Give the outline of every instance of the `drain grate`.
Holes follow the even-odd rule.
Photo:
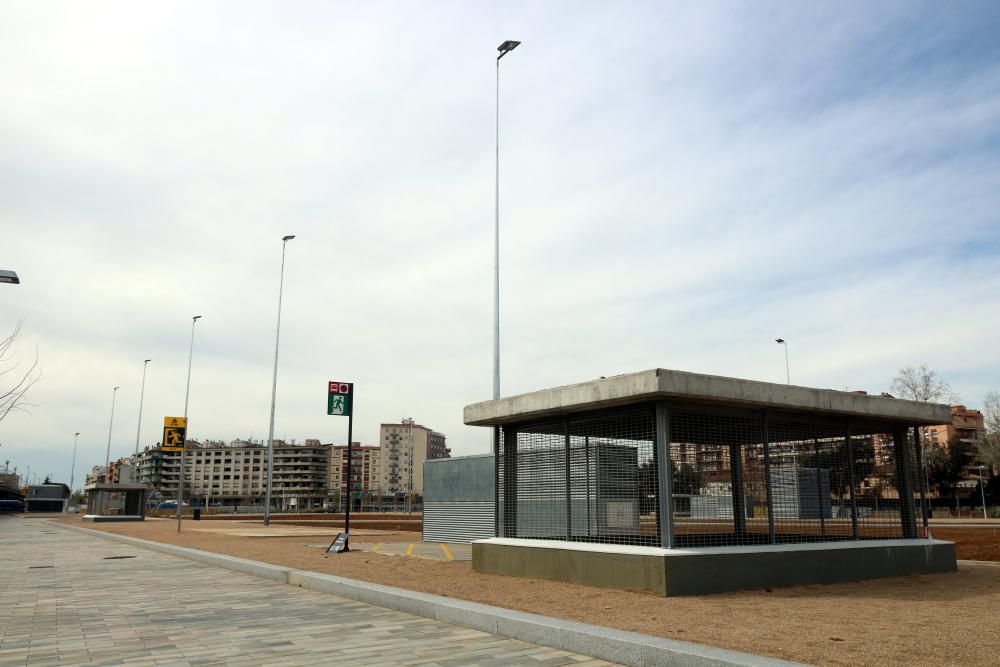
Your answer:
[[[120,556],[116,556],[106,557],[102,558],[105,560],[124,559],[127,559],[136,558],[136,556],[132,555],[124,555]]]
[[[29,566],[28,570],[29,569],[47,569],[54,568],[54,565],[42,565],[40,566]]]

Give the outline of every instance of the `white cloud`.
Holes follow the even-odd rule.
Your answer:
[[[26,318],[25,345],[39,345],[46,370],[33,413],[0,424],[0,458],[66,479],[73,431],[82,431],[77,476],[104,457],[111,387],[121,384],[112,453],[132,451],[142,360],[151,357],[142,442],[157,441],[160,417],[182,411],[190,317],[200,313],[190,402],[193,434],[209,438],[265,437],[281,235],[298,234],[288,247],[276,434],[343,441],[347,424],[323,414],[325,380],[355,380],[359,394],[355,437],[371,442],[379,422],[409,415],[446,433],[457,455],[484,451],[488,437],[461,424],[461,407],[489,396],[491,379],[494,45],[510,37],[525,43],[502,63],[503,383],[505,394],[657,366],[782,381],[785,367],[775,336],[789,339],[793,381],[820,386],[884,389],[898,366],[927,361],[971,403],[1000,383],[996,331],[1000,245],[995,208],[1000,77],[989,21],[925,8],[917,21],[909,4],[841,10],[770,5],[557,4],[373,3],[7,4],[0,32],[0,231],[0,266],[18,270],[24,284],[1,290],[0,328]]]

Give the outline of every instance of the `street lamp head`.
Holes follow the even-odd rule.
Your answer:
[[[193,317],[193,322],[197,321],[198,320],[203,317],[200,315]]]
[[[77,432],[73,435],[77,436],[81,433],[79,432]]]
[[[20,284],[20,281],[16,273],[16,272],[8,270],[0,270],[0,283]]]
[[[288,235],[283,237],[283,242],[286,242],[295,238],[295,235]]]
[[[114,391],[116,391],[121,387],[117,386],[115,388],[114,386]]]
[[[774,340],[776,341],[775,342],[779,344],[784,344],[785,342],[786,341],[782,338],[778,338]]]
[[[152,360],[150,359],[146,359],[145,361],[144,359],[144,364],[147,363],[148,363]]]
[[[510,40],[506,40],[498,47],[499,55],[497,59],[498,60],[521,44],[521,41]]]

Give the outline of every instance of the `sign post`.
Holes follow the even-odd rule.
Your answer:
[[[345,513],[345,531],[335,539],[328,549],[328,553],[350,552],[349,545],[350,516],[352,501],[352,437],[353,415],[353,383],[330,381],[328,385],[328,415],[335,416],[348,416],[347,471],[347,503]]]

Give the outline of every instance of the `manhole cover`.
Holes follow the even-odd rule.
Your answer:
[[[122,559],[129,559],[137,557],[133,555],[124,555],[122,556],[116,556],[106,557],[102,558],[105,560]]]

